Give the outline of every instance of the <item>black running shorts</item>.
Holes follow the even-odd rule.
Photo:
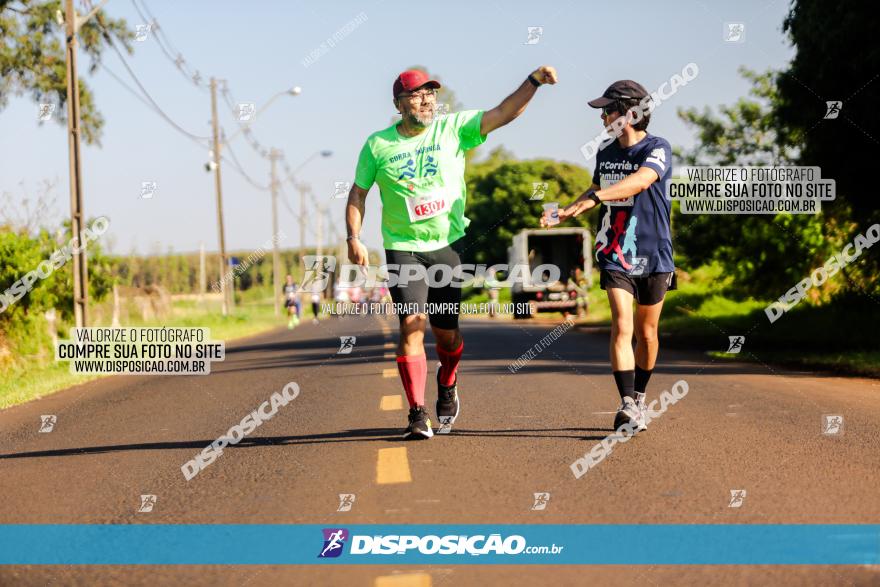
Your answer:
[[[389,290],[400,320],[415,313],[424,313],[428,315],[430,324],[435,327],[443,329],[454,329],[458,328],[461,287],[454,286],[461,283],[461,278],[451,277],[451,272],[460,265],[461,239],[441,249],[428,252],[385,250],[390,283]],[[419,279],[406,279],[416,274],[415,266],[423,266],[427,278]],[[399,285],[401,272],[406,280],[406,286]],[[431,270],[433,265],[448,266],[448,270],[441,267]],[[430,285],[428,280],[432,277],[437,286]]]
[[[600,270],[600,288],[604,290],[611,288],[624,289],[632,294],[639,305],[655,305],[664,299],[666,292],[677,289],[677,280],[674,272],[666,273],[652,273],[646,276],[634,276],[622,271]]]

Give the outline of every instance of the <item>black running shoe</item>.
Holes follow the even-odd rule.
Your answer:
[[[432,429],[431,422],[425,409],[421,405],[410,409],[408,418],[409,424],[403,435],[403,439],[424,439],[431,438],[434,434]]]
[[[439,379],[439,369],[437,370],[438,398],[436,404],[436,412],[442,431],[448,432],[450,428],[455,421],[459,414],[460,408],[460,404],[457,389],[457,374],[452,386],[448,387],[441,385]]]

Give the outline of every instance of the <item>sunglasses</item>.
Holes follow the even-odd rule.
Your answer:
[[[616,102],[603,107],[601,108],[602,112],[604,116],[609,116],[613,114],[618,112],[617,104]]]
[[[424,90],[410,94],[399,94],[398,98],[406,99],[410,102],[417,102],[424,101],[436,98],[437,93],[435,89],[431,88],[431,89]]]

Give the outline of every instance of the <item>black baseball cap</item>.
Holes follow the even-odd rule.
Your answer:
[[[640,84],[632,80],[619,80],[610,85],[600,97],[588,102],[589,106],[596,108],[602,108],[620,99],[636,99],[640,100],[649,95],[649,92]]]

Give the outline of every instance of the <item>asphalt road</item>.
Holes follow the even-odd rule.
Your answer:
[[[766,365],[722,362],[708,357],[704,348],[685,352],[664,350],[649,389],[649,399],[683,378],[690,392],[633,441],[622,445],[581,479],[575,479],[568,465],[609,434],[618,400],[607,362],[607,335],[571,329],[514,374],[507,367],[555,327],[554,323],[464,320],[465,349],[460,375],[462,413],[452,433],[421,442],[400,441],[407,414],[395,364],[396,318],[348,316],[276,331],[229,345],[225,362],[214,363],[210,376],[122,376],[103,378],[0,413],[0,523],[268,523],[275,524],[548,523],[630,524],[687,523],[880,523],[880,385],[877,381],[788,371]],[[880,584],[880,567],[607,566],[595,567],[509,566],[386,567],[370,566],[126,567],[1,567],[1,585],[462,585],[529,584],[578,585],[605,580],[623,585]],[[189,482],[179,467],[290,381],[298,383],[302,393],[238,445],[231,448]],[[843,434],[821,434],[824,414],[844,415]],[[358,337],[351,355],[337,354],[340,335]],[[138,512],[142,493],[158,496],[152,513]],[[339,494],[356,494],[352,511],[338,512]],[[58,416],[52,433],[38,433],[43,414]],[[551,493],[545,510],[532,510],[536,492]],[[748,491],[741,507],[729,507],[734,488]],[[437,394],[430,367],[427,399],[431,407]],[[427,342],[430,366],[436,357],[430,335]]]

